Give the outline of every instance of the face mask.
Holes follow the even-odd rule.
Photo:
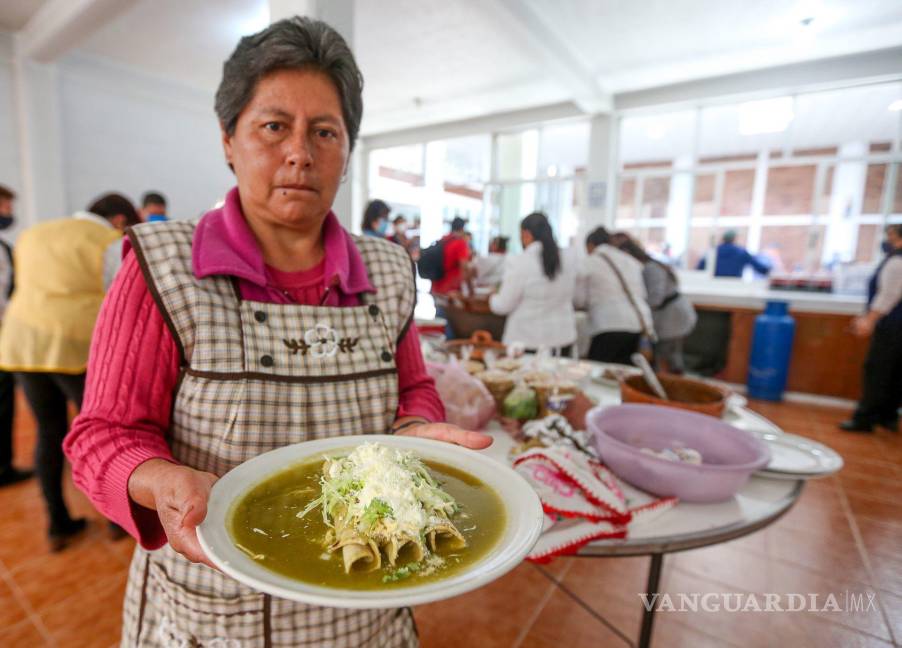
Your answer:
[[[892,245],[888,239],[883,241],[881,245],[881,249],[884,254],[888,254],[892,253],[894,249]]]
[[[389,225],[387,220],[380,221],[380,223],[376,231],[383,236],[387,234]]]
[[[4,230],[9,228],[14,222],[14,216],[11,214],[0,214],[0,230]]]

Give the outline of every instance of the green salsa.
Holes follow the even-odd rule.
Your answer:
[[[439,539],[435,555],[439,558],[413,563],[412,548],[408,546],[401,550],[395,566],[391,566],[383,553],[381,568],[370,571],[356,568],[345,574],[341,550],[329,553],[326,538],[329,528],[323,520],[321,509],[316,509],[300,519],[296,514],[319,495],[323,461],[318,460],[289,468],[259,483],[233,505],[228,518],[230,534],[237,547],[261,565],[284,576],[312,584],[336,588],[367,590],[409,586],[446,578],[479,561],[498,541],[506,525],[504,508],[498,495],[481,481],[457,469],[435,462],[424,462],[445,491],[457,500],[459,511],[450,519],[466,539],[467,547],[452,550],[449,542]]]

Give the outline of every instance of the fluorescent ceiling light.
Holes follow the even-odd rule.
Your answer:
[[[780,97],[780,98],[748,102],[739,105],[739,132],[743,135],[751,135],[784,132],[794,117],[792,97]]]
[[[894,101],[888,106],[888,110],[893,111],[902,111],[902,99]]]

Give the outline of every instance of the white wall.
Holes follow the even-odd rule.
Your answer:
[[[12,37],[8,34],[0,31],[0,183],[11,188],[17,192],[21,190],[18,139],[16,127],[13,93],[12,62]]]
[[[176,219],[193,218],[208,209],[234,185],[234,178],[224,162],[212,94],[185,87],[119,67],[82,55],[72,55],[60,63],[60,102],[62,118],[64,170],[69,211],[85,208],[93,198],[107,191],[120,191],[138,203],[142,192],[159,189],[169,199],[169,214]]]

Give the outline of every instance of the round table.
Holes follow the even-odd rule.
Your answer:
[[[663,555],[718,544],[750,534],[773,523],[789,510],[802,493],[804,480],[781,480],[753,476],[733,498],[722,502],[707,504],[681,503],[645,524],[631,529],[627,538],[595,541],[584,546],[576,555],[586,557],[651,556],[646,592],[650,599],[658,591]],[[751,431],[783,434],[782,430],[763,417],[743,407],[733,406],[725,416],[725,420],[737,427]],[[581,387],[591,398],[603,406],[619,404],[621,400],[617,386],[596,382],[588,378],[581,381]],[[506,463],[515,442],[494,420],[487,429],[496,441],[485,452]],[[654,608],[644,607],[638,647],[645,648],[650,644],[654,618]],[[572,367],[582,367],[590,373],[603,366],[589,361],[561,361]],[[576,598],[567,589],[561,588],[567,595]]]

